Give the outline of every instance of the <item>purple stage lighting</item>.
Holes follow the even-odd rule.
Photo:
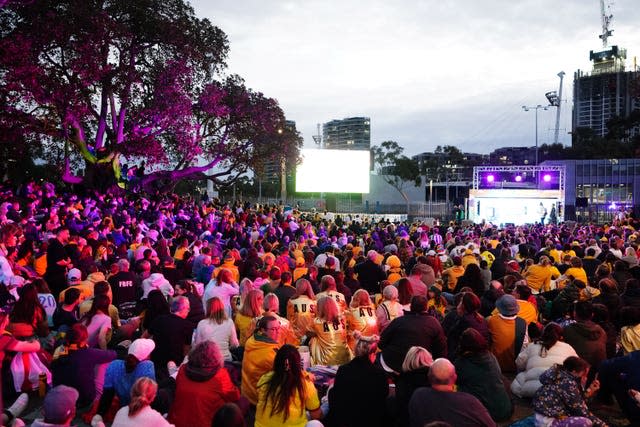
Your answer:
[[[517,175],[515,178],[515,181],[518,182],[522,182],[522,177],[521,175]]]
[[[543,181],[548,183],[549,182],[551,181],[551,176],[550,174],[547,174],[543,175]]]
[[[488,183],[493,183],[495,179],[494,175],[490,174],[492,175],[487,175],[486,179]]]

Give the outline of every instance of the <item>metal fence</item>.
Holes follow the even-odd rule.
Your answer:
[[[441,221],[448,221],[453,219],[453,203],[438,202],[431,203],[425,202],[412,202],[408,204],[401,203],[397,204],[387,203],[363,203],[359,201],[344,199],[337,199],[334,213],[341,214],[365,214],[386,215],[406,215],[411,219],[420,219],[435,218]],[[292,206],[296,206],[303,211],[322,211],[326,210],[326,201],[322,199],[289,199],[286,204]],[[282,200],[267,198],[259,199],[249,199],[251,202],[270,205],[275,204],[281,204]]]

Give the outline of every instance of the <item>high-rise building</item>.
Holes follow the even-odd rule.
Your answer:
[[[592,70],[589,74],[578,69],[574,74],[574,83],[572,124],[574,135],[579,128],[590,128],[596,136],[604,137],[607,133],[607,122],[613,118],[626,118],[635,110],[640,110],[640,73],[634,63],[634,69],[630,71],[625,71],[626,50],[615,45],[608,46],[607,41],[612,32],[609,27],[613,15],[605,12],[604,3],[601,1],[603,28],[603,32],[599,37],[602,41],[603,46],[601,51],[590,51],[590,58],[592,65]],[[639,129],[634,129],[631,134],[637,134]]]
[[[366,117],[352,117],[339,120],[334,120],[323,124],[323,134],[324,148],[329,149],[370,150],[371,139],[370,134],[370,118]]]

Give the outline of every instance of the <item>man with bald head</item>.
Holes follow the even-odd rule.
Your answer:
[[[495,423],[491,418],[487,410],[477,398],[467,393],[454,391],[457,377],[454,365],[448,359],[440,358],[434,361],[429,370],[428,376],[431,387],[421,387],[415,391],[409,403],[409,410],[412,427],[421,427],[428,423],[436,421],[442,421],[457,427],[495,427]]]

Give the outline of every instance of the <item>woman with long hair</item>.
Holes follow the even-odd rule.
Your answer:
[[[315,295],[309,281],[305,279],[299,279],[296,282],[296,293],[291,297],[287,303],[287,317],[297,338],[300,339],[312,327],[313,321],[316,315],[316,306]]]
[[[110,339],[112,324],[109,312],[110,298],[106,295],[96,295],[93,300],[91,308],[81,319],[81,321],[87,328],[89,336],[87,341],[89,346],[94,348],[97,347],[105,350]]]
[[[591,413],[587,405],[587,399],[591,398],[597,391],[600,385],[597,379],[585,391],[584,387],[586,383],[590,366],[585,360],[575,356],[569,356],[561,365],[557,364],[545,371],[540,377],[541,386],[536,393],[532,401],[535,417],[535,426],[585,426],[604,427],[609,425]]]
[[[276,352],[272,371],[263,375],[258,383],[258,400],[255,423],[255,427],[265,427],[274,425],[287,426],[303,426],[307,423],[306,411],[308,411],[311,418],[316,419],[321,417],[320,403],[316,389],[308,374],[302,370],[300,354],[294,346],[285,345]]]
[[[454,363],[458,377],[457,382],[458,390],[472,394],[481,401],[495,421],[503,421],[510,418],[513,411],[512,404],[503,382],[500,367],[496,358],[489,350],[489,344],[483,335],[476,329],[468,328],[462,333],[459,341],[458,354]]]
[[[541,386],[539,378],[542,373],[556,364],[562,364],[568,357],[577,355],[574,349],[568,344],[562,341],[563,335],[563,328],[556,323],[550,323],[545,326],[539,339],[524,348],[517,357],[516,364],[519,372],[511,385],[511,390],[514,395],[523,398],[528,398],[533,397],[535,393]]]
[[[356,342],[356,331],[359,335],[370,336],[377,336],[379,333],[375,308],[367,291],[363,289],[359,289],[353,296],[349,308],[345,313],[348,337],[348,344],[351,350],[354,351]]]
[[[209,298],[214,297],[220,298],[224,305],[228,316],[232,316],[231,301],[231,297],[239,293],[239,287],[235,282],[233,278],[233,274],[231,270],[225,268],[221,268],[216,279],[212,279],[207,286],[205,293]]]
[[[247,340],[253,332],[252,323],[254,319],[261,316],[263,312],[263,308],[262,308],[264,297],[263,291],[258,289],[251,289],[245,298],[240,309],[236,314],[234,321],[239,337],[240,346],[244,346]]]
[[[10,323],[8,329],[16,338],[29,338],[37,335],[43,337],[47,335],[49,331],[46,312],[39,301],[37,289],[33,284],[25,284],[19,291],[20,299],[16,302],[10,315]]]
[[[131,389],[131,400],[129,404],[123,407],[117,412],[111,427],[143,427],[147,426],[162,427],[174,427],[160,413],[150,407],[155,398],[158,390],[158,384],[152,379],[144,377],[137,380]]]
[[[222,354],[225,361],[231,361],[233,358],[230,350],[239,346],[239,343],[235,327],[234,322],[227,317],[224,305],[218,297],[212,297],[207,303],[207,317],[199,322],[196,328],[193,343],[194,346],[205,341],[212,341],[217,344]]]
[[[347,344],[347,333],[344,320],[341,316],[338,305],[334,299],[330,297],[321,297],[317,303],[317,316],[314,320],[310,330],[306,333],[311,337],[309,342],[311,361],[312,365],[341,365],[351,360],[351,352]]]

